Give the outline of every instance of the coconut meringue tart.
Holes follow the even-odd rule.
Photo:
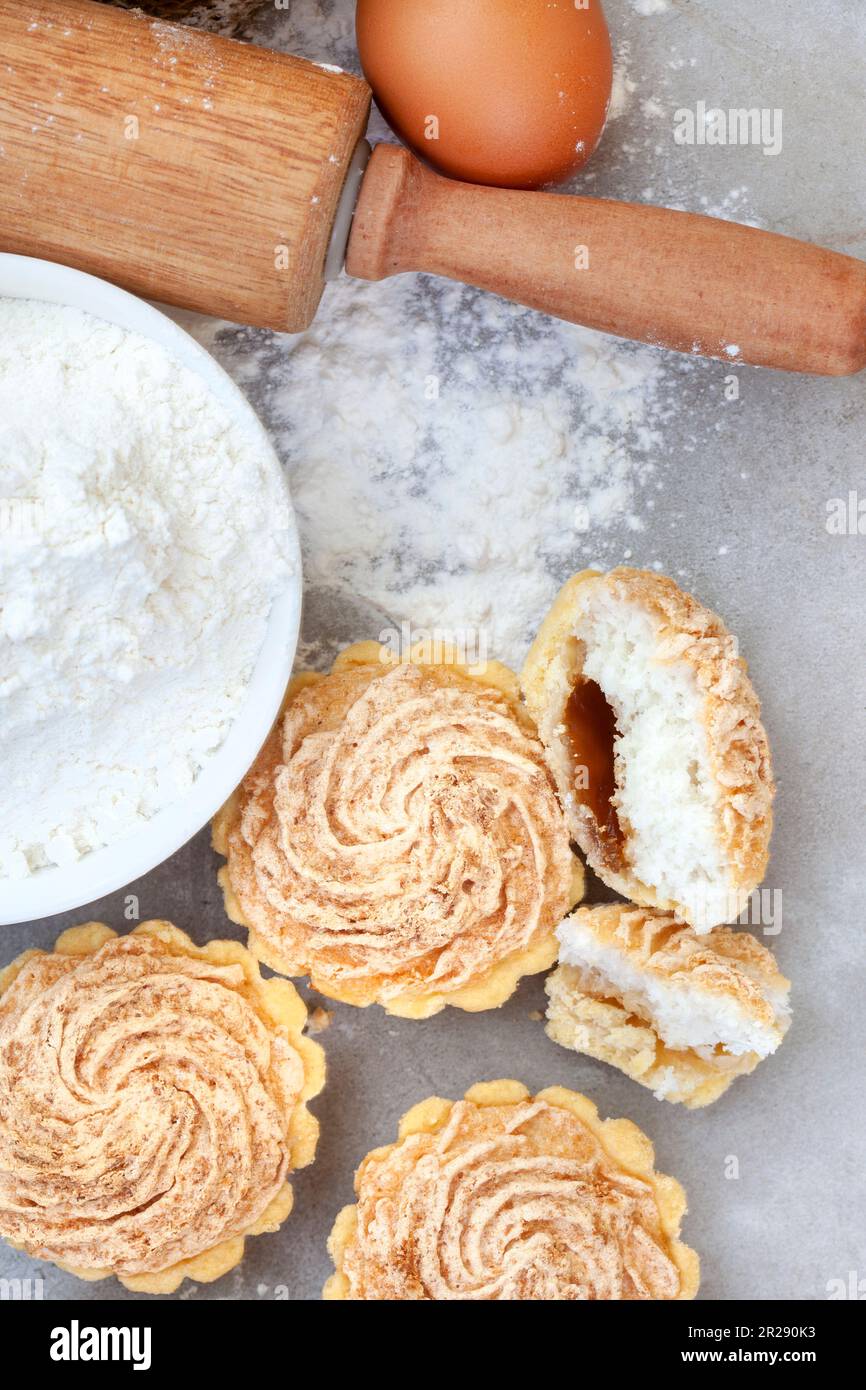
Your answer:
[[[769,749],[758,702],[735,641],[720,619],[666,577],[621,567],[606,574],[587,570],[568,580],[545,619],[524,665],[521,684],[528,708],[538,728],[576,842],[601,880],[634,903],[670,911],[702,933],[736,918],[765,873],[772,825],[773,783]]]
[[[455,661],[425,662],[419,653],[400,663],[378,643],[366,642],[343,651],[328,676],[304,675],[292,684],[283,714],[249,776],[214,821],[213,846],[228,860],[220,875],[229,917],[248,928],[250,949],[267,965],[289,976],[307,975],[320,993],[361,1007],[377,1001],[393,1014],[423,1019],[450,1004],[473,1011],[496,1007],[509,997],[521,976],[550,968],[556,957],[555,928],[582,894],[583,876],[534,726],[521,705],[516,676],[493,661],[476,674]]]
[[[397,1142],[368,1154],[355,1176],[356,1203],[340,1212],[328,1243],[336,1270],[323,1291],[327,1300],[378,1301],[403,1300],[673,1300],[694,1298],[699,1282],[698,1255],[678,1239],[687,1200],[678,1182],[655,1171],[653,1145],[635,1125],[624,1119],[601,1121],[593,1103],[578,1093],[554,1086],[533,1097],[521,1083],[506,1080],[476,1085],[458,1103],[431,1097],[403,1117]]]
[[[313,1161],[319,1127],[305,1105],[324,1085],[324,1053],[302,1033],[307,1010],[288,980],[262,980],[256,960],[238,943],[216,940],[201,949],[168,922],[154,920],[121,937],[102,924],[92,922],[63,933],[52,952],[28,951],[0,973],[0,1236],[35,1257],[51,1261],[88,1281],[115,1275],[134,1293],[172,1293],[185,1278],[209,1283],[240,1263],[246,1237],[278,1229],[292,1208],[291,1172]]]
[[[619,904],[578,909],[559,929],[560,963],[544,984],[549,997],[547,1032],[554,1042],[611,1064],[664,1099],[696,1109],[718,1099],[738,1076],[748,1074],[779,1047],[790,1024],[789,983],[778,969],[771,953],[751,934],[721,926],[702,936],[664,912]]]

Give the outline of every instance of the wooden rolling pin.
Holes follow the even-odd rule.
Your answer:
[[[602,200],[476,187],[440,178],[401,148],[380,144],[371,157],[363,137],[371,96],[362,80],[305,61],[83,0],[0,0],[0,250],[53,258],[114,281],[139,294],[244,323],[297,332],[312,322],[326,280],[342,270],[371,281],[405,271],[427,271],[485,288],[564,319],[629,338],[725,360],[820,374],[854,373],[866,365],[866,263],[795,240],[701,216]]]

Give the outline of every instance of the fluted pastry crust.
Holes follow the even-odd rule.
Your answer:
[[[398,1143],[370,1152],[356,1174],[357,1204],[341,1211],[328,1242],[336,1270],[323,1291],[328,1300],[618,1300],[694,1298],[699,1282],[698,1256],[677,1238],[687,1202],[679,1183],[654,1171],[654,1150],[648,1138],[628,1119],[601,1121],[593,1103],[578,1093],[554,1086],[533,1097],[517,1081],[499,1081],[473,1086],[459,1103],[434,1097],[413,1108],[401,1121]]]
[[[766,870],[772,826],[773,781],[769,748],[758,701],[735,641],[721,619],[663,574],[620,567],[605,574],[587,569],[566,581],[541,627],[522,671],[521,687],[529,710],[539,730],[573,836],[591,866],[607,884],[633,902],[672,911],[700,931],[735,918]],[[576,801],[573,791],[573,769],[565,728],[566,705],[582,668],[583,645],[577,628],[592,594],[601,588],[624,609],[635,608],[650,616],[655,634],[654,662],[690,671],[699,701],[697,717],[704,731],[709,770],[715,794],[714,833],[727,882],[729,912],[704,922],[690,907],[637,876],[630,864],[630,826],[624,822],[624,861],[615,865],[601,852],[595,817]]]
[[[553,1042],[611,1064],[664,1099],[696,1109],[717,1100],[738,1076],[750,1074],[763,1058],[776,1050],[789,1028],[788,980],[781,974],[771,953],[749,933],[720,927],[701,937],[668,914],[623,903],[580,909],[559,929],[564,954],[578,924],[588,946],[574,946],[570,956],[583,956],[580,964],[562,962],[544,983],[549,999],[547,1031]]]
[[[360,643],[341,654],[328,677],[304,676],[291,687],[285,711],[249,776],[214,821],[214,847],[228,859],[220,877],[230,918],[250,929],[250,947],[263,962],[288,975],[307,975],[322,994],[362,1006],[378,1001],[394,1014],[426,1018],[449,1003],[472,1011],[498,1006],[512,993],[521,975],[547,969],[556,957],[555,927],[582,893],[583,879],[534,729],[520,705],[515,676],[494,662],[478,677],[457,663],[426,665],[419,656],[398,665],[377,643]]]
[[[200,949],[170,922],[150,921],[121,938],[100,922],[73,928],[59,938],[52,953],[27,951],[0,974],[0,1234],[12,1244],[90,1281],[116,1275],[127,1288],[142,1293],[171,1293],[186,1278],[210,1283],[241,1261],[246,1236],[277,1230],[292,1208],[291,1171],[313,1161],[319,1128],[305,1104],[324,1084],[324,1053],[302,1034],[307,1010],[288,980],[262,980],[256,960],[238,943],[217,940]]]

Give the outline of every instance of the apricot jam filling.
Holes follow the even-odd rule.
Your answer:
[[[573,772],[573,792],[577,802],[590,812],[595,822],[596,848],[599,858],[613,868],[622,864],[624,838],[612,797],[616,791],[614,741],[618,733],[615,714],[599,685],[592,680],[578,682],[570,696],[565,709],[564,722],[571,755]]]

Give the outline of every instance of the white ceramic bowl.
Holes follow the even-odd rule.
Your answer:
[[[204,826],[248,771],[275,720],[292,670],[299,630],[302,588],[300,550],[293,525],[294,571],[290,586],[276,600],[271,611],[266,638],[253,673],[246,698],[224,743],[206,764],[187,795],[154,816],[142,829],[110,846],[93,851],[71,866],[43,868],[25,880],[0,879],[0,924],[20,923],[79,907],[130,883],[168,858]],[[261,439],[262,445],[273,456],[275,468],[283,473],[265,431],[246,399],[214,359],[174,322],[150,305],[111,284],[68,267],[38,259],[0,254],[0,297],[28,298],[76,307],[157,342],[202,378],[233,418]]]

